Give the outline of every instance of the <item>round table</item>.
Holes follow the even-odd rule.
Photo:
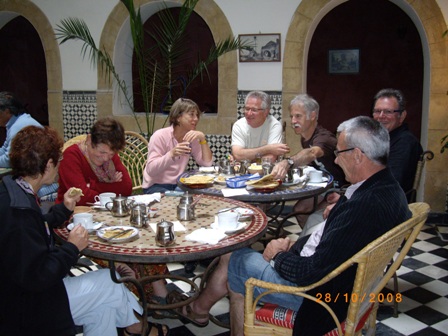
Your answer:
[[[260,209],[249,204],[234,200],[211,196],[203,196],[196,206],[195,211],[196,218],[192,221],[180,221],[186,228],[186,232],[177,232],[176,244],[170,247],[158,247],[155,242],[155,232],[150,228],[140,228],[138,238],[132,241],[117,244],[107,242],[94,235],[90,236],[88,248],[82,251],[83,255],[114,261],[137,263],[160,263],[193,261],[215,257],[255,243],[265,233],[267,222],[266,216]],[[248,221],[245,230],[229,236],[214,245],[199,243],[186,240],[185,236],[199,228],[209,228],[214,221],[214,217],[218,210],[238,206],[250,209],[255,213],[252,219]],[[159,209],[157,216],[149,222],[155,223],[163,219],[170,221],[176,221],[177,206],[179,202],[179,197],[162,197],[161,202],[153,205]],[[113,217],[109,211],[92,210],[94,221],[102,222],[109,226],[118,225],[129,225],[129,216],[123,217]],[[56,236],[66,241],[69,233],[66,228],[55,229]]]
[[[307,183],[304,187],[299,184],[286,186],[282,184],[282,185],[272,192],[266,193],[258,192],[252,189],[248,194],[231,196],[225,199],[229,198],[250,203],[264,203],[283,202],[308,198],[310,198],[320,194],[332,187],[333,183],[333,176],[325,173],[323,175],[328,180],[322,183],[314,184]],[[206,174],[197,171],[196,169],[192,171],[188,171],[182,174],[177,180],[177,185],[183,190],[195,194],[201,194],[213,196],[223,196],[222,190],[228,186],[215,183],[208,187],[199,189],[197,188],[192,188],[180,182],[180,179],[194,175],[201,174]]]
[[[151,227],[139,228],[139,234],[134,240],[118,244],[106,242],[95,235],[90,235],[88,248],[81,251],[84,255],[108,260],[113,281],[118,282],[132,282],[138,290],[143,310],[142,320],[146,321],[147,309],[175,309],[188,304],[195,300],[203,288],[211,271],[216,264],[217,258],[206,269],[199,285],[186,277],[171,275],[161,275],[149,276],[139,280],[129,277],[117,279],[114,262],[145,263],[161,263],[194,261],[216,257],[253,244],[263,236],[267,227],[267,219],[265,214],[257,207],[235,200],[212,196],[202,196],[195,209],[195,220],[181,222],[187,231],[176,232],[176,245],[168,247],[158,247],[155,242],[155,233]],[[236,206],[251,209],[254,214],[248,222],[245,229],[228,236],[214,245],[205,244],[186,240],[185,236],[198,228],[209,228],[214,221],[217,210]],[[194,294],[188,299],[180,303],[163,305],[147,303],[141,282],[151,281],[163,278],[169,278],[184,281],[190,285]],[[170,221],[176,221],[177,208],[179,197],[162,197],[161,202],[153,205],[159,209],[157,217],[150,219],[150,224],[158,222],[162,219]],[[90,208],[89,212],[93,214],[94,221],[102,222],[110,226],[121,225],[130,226],[130,216],[122,217],[113,217],[109,211],[100,211]],[[69,232],[66,227],[53,230],[57,238],[64,241],[68,238]],[[219,325],[223,325],[211,316],[212,320]]]

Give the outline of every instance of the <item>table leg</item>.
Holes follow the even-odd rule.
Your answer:
[[[142,306],[143,311],[142,316],[142,335],[146,334],[148,329],[147,316],[147,311],[148,307],[147,306],[146,297],[144,292],[143,287],[140,282],[136,279],[132,277],[123,277],[119,278],[116,276],[116,272],[115,265],[114,261],[109,261],[109,267],[111,275],[112,280],[117,283],[125,283],[129,282],[133,284],[137,289],[139,294],[139,298]]]

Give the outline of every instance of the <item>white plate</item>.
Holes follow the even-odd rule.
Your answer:
[[[217,178],[214,179],[215,183],[217,183],[222,185],[226,185],[226,179],[223,180],[225,181],[220,180]]]
[[[237,228],[233,230],[224,231],[225,234],[231,234],[239,231],[244,229],[247,225],[247,223],[243,223],[239,222]],[[223,231],[223,230],[218,227],[218,223],[215,222],[211,224],[211,228],[216,230]]]
[[[242,207],[238,207],[240,208],[231,209],[241,214],[240,215],[239,221],[245,221],[249,219],[254,215],[254,211],[250,209]],[[226,208],[224,209],[220,210],[222,211],[228,209]]]
[[[210,166],[212,167],[199,167],[199,171],[205,173],[214,173],[218,171],[218,167]]]
[[[97,231],[97,236],[102,239],[106,240],[111,243],[119,243],[128,241],[139,235],[139,230],[136,228],[128,226],[111,226],[109,227],[103,228]],[[123,238],[119,237],[113,239],[109,239],[104,237],[104,233],[109,230],[113,230],[114,229],[120,229],[125,230],[132,229],[133,231],[130,236],[126,237]]]

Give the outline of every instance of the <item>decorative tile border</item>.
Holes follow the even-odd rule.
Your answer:
[[[78,135],[88,133],[92,124],[97,120],[97,108],[96,91],[63,91],[63,112],[64,134],[64,142]],[[216,161],[231,153],[231,135],[217,135],[211,134],[206,137]],[[271,96],[271,113],[277,120],[282,121],[282,93],[279,91],[264,91]],[[250,91],[238,91],[237,98],[237,119],[244,117],[243,106],[244,108],[244,100],[246,96]],[[194,169],[198,167],[196,163],[191,159],[187,169]]]

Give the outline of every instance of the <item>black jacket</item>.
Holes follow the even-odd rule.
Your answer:
[[[0,335],[74,335],[74,323],[72,319],[68,299],[63,280],[72,266],[76,263],[79,251],[75,245],[68,243],[55,248],[52,228],[68,219],[71,213],[62,203],[53,207],[47,215],[43,216],[34,196],[23,191],[11,177],[7,175],[0,184],[0,267],[1,271],[0,282]]]

